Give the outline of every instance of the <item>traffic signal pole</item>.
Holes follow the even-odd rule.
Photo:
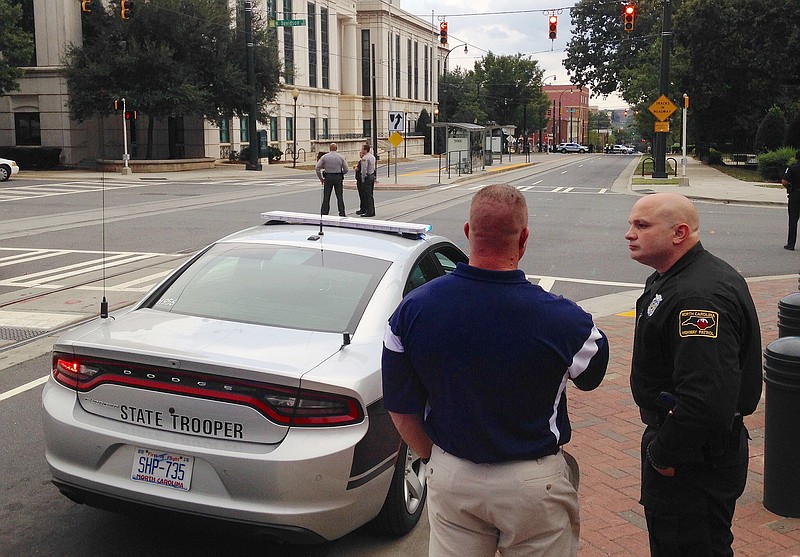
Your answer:
[[[669,74],[671,43],[672,32],[671,31],[671,0],[664,0],[663,8],[662,31],[661,57],[659,87],[661,95],[669,96]],[[652,178],[667,178],[668,174],[666,170],[666,157],[668,132],[654,132],[653,153],[654,165]]]
[[[253,9],[251,0],[245,0],[244,5],[244,17],[247,53],[247,68],[248,84],[250,91],[250,98],[251,104],[248,116],[249,144],[249,160],[245,168],[247,170],[262,171],[262,166],[259,161],[260,149],[260,144],[256,128],[256,123],[258,112],[258,107],[256,91],[255,66],[254,40],[253,27]]]
[[[121,170],[121,175],[130,175],[132,172],[129,166],[129,159],[127,139],[128,132],[127,131],[127,117],[126,102],[125,98],[122,98],[122,109],[123,139],[123,162],[124,166]]]

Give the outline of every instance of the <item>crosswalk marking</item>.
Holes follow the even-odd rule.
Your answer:
[[[554,187],[541,184],[542,180],[539,180],[530,185],[519,185],[514,187],[521,192],[571,194],[595,195],[602,194],[614,194],[609,188],[604,187],[582,186],[560,186]],[[487,186],[488,184],[468,186],[468,190],[478,190]]]

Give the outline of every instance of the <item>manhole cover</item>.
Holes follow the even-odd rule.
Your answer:
[[[0,340],[4,340],[17,341],[26,340],[40,336],[46,333],[46,330],[30,328],[6,327],[0,327]]]

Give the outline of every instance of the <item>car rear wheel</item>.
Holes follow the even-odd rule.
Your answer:
[[[8,167],[4,165],[0,165],[0,182],[6,181],[10,178],[11,174],[11,169]]]
[[[559,151],[563,154],[566,154],[567,152],[567,150],[565,149],[561,149],[561,151]]]
[[[423,509],[427,493],[425,465],[417,454],[412,451],[406,444],[402,442],[387,497],[379,514],[373,521],[374,526],[381,532],[394,535],[403,535],[412,530],[419,520]]]
[[[582,153],[586,153],[586,150],[585,149],[581,149],[580,148],[579,153],[584,154]]]

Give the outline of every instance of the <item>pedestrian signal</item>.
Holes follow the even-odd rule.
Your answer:
[[[549,37],[551,40],[555,40],[557,36],[558,17],[552,14],[549,18]]]
[[[444,21],[440,23],[440,43],[444,45],[448,44],[448,22]]]
[[[131,18],[133,14],[134,2],[131,0],[121,0],[120,7],[120,14],[122,19],[127,20]]]
[[[133,110],[134,111],[126,111],[125,114],[125,119],[128,120],[134,120],[138,119],[138,115],[137,111]]]
[[[624,8],[623,15],[624,13],[624,29],[626,32],[630,32],[633,30],[634,26],[636,11],[636,7],[632,4],[627,4]]]
[[[84,13],[90,13],[92,8],[92,0],[82,0],[81,3],[81,11]]]

